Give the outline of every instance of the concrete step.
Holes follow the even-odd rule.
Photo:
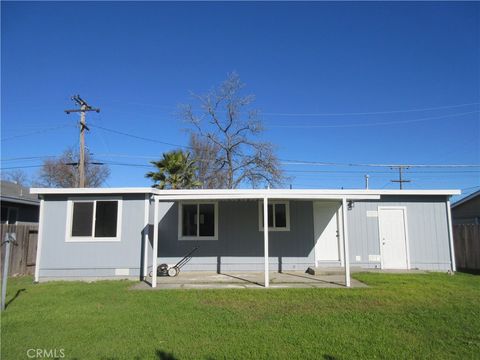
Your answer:
[[[311,275],[321,276],[326,275],[342,275],[345,273],[345,269],[342,267],[324,267],[321,266],[317,267],[309,267],[305,272]],[[352,272],[359,271],[362,269],[359,267],[352,267],[351,265],[350,270]]]

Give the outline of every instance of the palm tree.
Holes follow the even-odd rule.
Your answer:
[[[155,172],[148,172],[146,175],[147,178],[151,178],[154,182],[153,188],[154,187],[161,189],[189,189],[201,186],[201,183],[196,178],[196,165],[189,152],[185,152],[181,150],[175,150],[164,154],[162,160],[150,162],[159,170]]]

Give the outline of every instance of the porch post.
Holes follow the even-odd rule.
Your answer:
[[[345,285],[346,287],[350,287],[350,267],[349,256],[348,235],[347,212],[347,202],[345,197],[343,198],[342,199],[342,221],[343,243],[345,271]]]
[[[264,268],[264,285],[267,289],[269,286],[269,241],[268,234],[269,236],[268,215],[268,198],[264,196],[263,202],[264,224],[263,229],[264,227]]]
[[[155,288],[157,285],[157,266],[158,246],[158,221],[159,223],[158,214],[158,207],[159,203],[158,199],[155,195],[154,198],[154,213],[153,240],[152,263],[152,288]]]
[[[451,268],[452,272],[456,272],[456,263],[454,247],[454,242],[452,225],[451,210],[451,206],[449,198],[446,203],[447,211],[448,230],[449,234],[450,256],[451,254]]]
[[[144,242],[143,269],[143,280],[147,279],[148,267],[148,257],[149,235],[149,213],[150,195],[146,193],[145,198],[144,221],[143,238]]]
[[[34,280],[34,282],[39,282],[40,266],[41,255],[42,249],[43,233],[43,229],[45,205],[45,201],[43,195],[42,195],[40,200],[39,215],[38,231],[37,242],[37,247],[35,267]]]

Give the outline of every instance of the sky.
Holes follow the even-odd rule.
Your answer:
[[[261,139],[274,143],[292,188],[364,188],[364,174],[369,174],[371,188],[395,189],[399,185],[389,181],[398,175],[387,167],[298,165],[287,160],[352,164],[480,164],[480,3],[421,2],[383,3],[314,2],[176,3],[142,2],[1,2],[1,148],[2,172],[20,168],[34,179],[45,156],[57,156],[70,146],[78,146],[78,114],[65,115],[64,110],[75,106],[69,97],[79,94],[102,112],[87,114],[87,123],[93,125],[86,139],[89,151],[99,160],[110,164],[111,174],[105,186],[148,186],[152,183],[143,176],[149,169],[146,165],[174,147],[160,143],[189,144],[185,125],[177,115],[179,103],[195,103],[190,93],[203,93],[218,85],[232,71],[237,72],[246,85],[245,92],[256,96],[253,108],[258,109],[266,129]],[[413,168],[406,170],[407,189],[456,188],[471,192],[480,186],[480,167],[462,168]],[[112,130],[158,141],[148,141],[112,132]]]

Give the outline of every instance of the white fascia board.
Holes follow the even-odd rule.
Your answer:
[[[31,194],[47,195],[64,194],[72,195],[79,194],[156,194],[160,200],[177,199],[197,199],[201,198],[210,199],[257,199],[266,197],[274,199],[305,198],[305,199],[322,198],[341,199],[345,197],[349,199],[377,199],[382,195],[442,195],[449,196],[462,194],[460,190],[375,190],[353,189],[247,189],[203,189],[181,190],[160,190],[148,187],[129,187],[125,188],[33,188],[29,190]]]
[[[337,198],[350,197],[355,195],[362,196],[397,195],[456,195],[460,194],[460,190],[381,190],[345,189],[338,190],[336,189],[226,189],[207,189],[185,190],[162,190],[154,189],[154,194],[158,195],[162,198],[184,196],[202,196],[206,197],[217,196],[224,196],[234,198],[261,198],[265,197],[274,198],[283,198],[303,196],[311,197],[312,196],[332,196]]]
[[[208,195],[204,194],[197,194],[193,193],[188,195],[153,195],[161,201],[184,200],[221,200],[262,199],[266,197],[269,199],[279,199],[283,200],[294,199],[302,200],[300,199],[310,200],[314,199],[337,200],[341,200],[346,197],[349,200],[376,200],[380,199],[380,195],[333,195],[324,194],[326,195],[316,194],[290,194],[286,193],[278,194],[270,194],[266,196],[259,194],[233,194],[229,195],[225,194],[212,194]]]
[[[361,189],[204,189],[182,190],[163,190],[153,189],[154,193],[158,195],[227,195],[237,194],[246,195],[256,195],[260,197],[278,195],[293,194],[298,195],[302,194],[307,195],[338,195],[342,197],[346,195],[456,195],[460,194],[460,190],[377,190],[371,189],[367,190]]]
[[[154,188],[142,187],[130,187],[126,188],[30,188],[30,194],[49,195],[59,195],[66,194],[70,195],[83,194],[148,194],[153,193]]]

